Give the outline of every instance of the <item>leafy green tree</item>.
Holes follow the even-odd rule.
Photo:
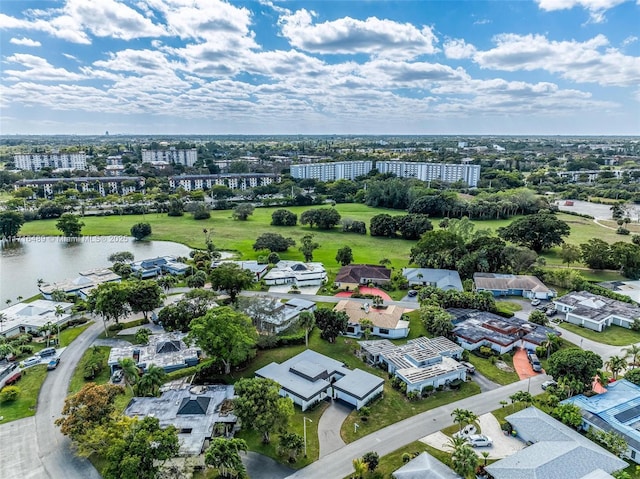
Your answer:
[[[377,468],[380,459],[378,453],[374,451],[370,451],[370,452],[365,453],[362,458],[362,460],[366,463],[368,471],[373,472]]]
[[[140,377],[140,370],[132,358],[122,358],[118,360],[118,364],[123,373],[124,382],[130,389],[133,395],[133,386],[136,385]]]
[[[611,247],[611,255],[612,261],[616,268],[618,268],[623,275],[631,279],[636,279],[640,278],[640,246],[634,244],[621,242],[615,242]]]
[[[272,218],[271,225],[276,226],[295,226],[297,223],[297,215],[289,210],[282,209],[278,209],[272,213]]]
[[[288,248],[295,245],[295,241],[291,238],[286,238],[279,234],[273,233],[264,233],[258,237],[253,245],[253,249],[256,251],[267,249],[272,252],[283,252],[288,250]]]
[[[634,344],[626,348],[621,349],[625,354],[625,359],[631,358],[629,365],[636,368],[639,364],[640,356],[640,346]]]
[[[529,313],[528,321],[535,324],[541,325],[545,325],[548,323],[548,319],[546,315],[543,311],[537,310],[532,310],[530,314]]]
[[[530,215],[514,220],[510,225],[498,229],[498,235],[506,240],[529,248],[537,253],[563,243],[565,237],[570,234],[570,228],[567,223],[559,219],[553,214],[549,212],[541,212],[539,213]]]
[[[194,342],[211,358],[224,364],[226,375],[230,374],[232,365],[239,364],[253,355],[257,340],[257,333],[249,317],[229,307],[219,307],[210,310],[203,316],[192,320],[190,326],[191,330],[187,338],[188,342]]]
[[[167,376],[164,368],[151,364],[139,379],[136,385],[137,394],[141,396],[156,396],[159,391],[160,386],[162,386],[166,380]]]
[[[380,214],[372,217],[370,221],[370,236],[377,236],[389,237],[393,238],[396,237],[397,225],[396,217],[394,217],[388,214]]]
[[[176,217],[184,215],[184,205],[181,199],[176,198],[172,198],[169,203],[168,216],[172,216]]]
[[[468,444],[464,438],[451,438],[447,446],[452,452],[451,458],[453,470],[461,476],[466,478],[472,475],[475,471],[478,465],[479,459],[472,447]]]
[[[453,316],[442,308],[438,306],[430,305],[427,304],[420,307],[420,317],[427,331],[434,336],[439,336],[450,337],[454,327],[452,322]]]
[[[151,330],[147,328],[140,328],[140,329],[136,331],[134,340],[135,344],[144,344],[142,345],[148,344],[150,335],[151,335]]]
[[[346,331],[348,324],[348,318],[347,314],[341,311],[340,312],[325,308],[318,308],[315,312],[316,323],[321,332],[321,337],[331,343],[335,342],[336,337]]]
[[[231,478],[243,479],[248,477],[239,453],[248,451],[248,445],[244,440],[233,438],[229,439],[223,438],[213,438],[208,448],[205,452],[205,465],[218,469],[221,478]]]
[[[366,223],[362,221],[358,221],[350,219],[343,219],[342,222],[342,231],[346,233],[353,233],[365,235],[367,231],[366,228]]]
[[[586,243],[581,244],[580,246],[582,254],[582,259],[591,269],[610,269],[615,267],[611,254],[611,248],[610,244],[598,238],[592,238]]]
[[[166,330],[171,331],[179,330],[185,332],[189,331],[189,324],[192,319],[204,316],[211,307],[214,306],[216,296],[215,292],[201,289],[193,289],[185,294],[185,296],[175,304],[164,307],[158,314],[158,319]]]
[[[243,269],[235,263],[223,263],[214,269],[211,273],[211,284],[213,289],[226,291],[230,297],[232,302],[236,303],[236,298],[240,291],[249,287],[254,283],[254,275],[251,271]]]
[[[15,386],[5,386],[0,392],[0,403],[5,403],[12,402],[18,399],[20,395],[21,391],[19,387]]]
[[[0,214],[0,237],[11,241],[18,235],[20,229],[25,221],[23,214],[15,211],[2,211]]]
[[[206,283],[207,277],[206,273],[203,271],[196,271],[195,273],[187,277],[186,283],[188,287],[193,288],[200,288],[204,287]]]
[[[565,263],[569,266],[574,263],[580,260],[582,256],[581,248],[573,244],[563,243],[561,249],[560,253],[560,257],[563,263]]]
[[[232,215],[234,219],[242,221],[247,221],[248,217],[252,215],[255,209],[253,205],[249,203],[242,203],[234,207]]]
[[[280,385],[271,379],[259,378],[242,378],[234,386],[237,397],[234,401],[234,412],[244,425],[261,433],[264,444],[270,443],[270,433],[286,431],[289,420],[294,413],[293,403],[291,399],[286,397],[281,397],[279,393]]]
[[[81,231],[85,223],[80,221],[77,216],[71,213],[64,213],[59,219],[56,223],[56,228],[62,232],[64,237],[77,237],[81,236]]]
[[[302,243],[299,249],[303,254],[305,262],[309,262],[313,261],[313,251],[321,246],[319,244],[313,241],[313,235],[307,234],[302,237],[301,242]]]
[[[433,226],[427,215],[416,214],[402,216],[396,219],[396,227],[399,231],[403,239],[412,240],[418,239],[427,231],[433,230]]]
[[[598,369],[602,368],[603,364],[602,357],[591,351],[587,351],[577,348],[570,348],[557,351],[550,356],[546,372],[558,380],[564,377],[577,380],[583,385],[590,384]]]
[[[288,461],[291,463],[296,462],[298,454],[304,449],[304,438],[298,434],[289,432],[283,432],[279,438],[279,445],[282,451],[288,453]]]
[[[108,479],[157,479],[162,462],[177,456],[179,449],[178,433],[174,426],[160,427],[158,418],[148,416],[141,420],[133,422],[130,428],[123,437],[115,439],[106,452],[107,464],[103,471],[103,478]]]
[[[315,324],[315,317],[313,313],[308,311],[305,311],[299,314],[298,321],[299,326],[305,330],[305,345],[308,349],[308,339],[309,333],[313,328]]]
[[[366,473],[367,471],[367,465],[362,458],[355,458],[352,462],[353,467],[354,471],[352,477],[356,479],[362,479]]]
[[[339,224],[341,217],[337,210],[333,208],[321,208],[317,209],[314,209],[303,212],[300,218],[300,222],[303,226],[308,224],[312,228],[316,226],[320,229],[327,230],[332,228]]]
[[[337,262],[343,266],[350,265],[353,261],[353,254],[352,249],[348,246],[344,246],[338,250],[335,258]]]
[[[563,403],[565,404],[560,404],[553,409],[551,413],[552,416],[560,421],[564,424],[569,426],[575,429],[579,428],[582,424],[582,418],[581,411],[580,407],[574,404],[568,403]]]
[[[621,435],[614,431],[606,431],[590,427],[587,433],[587,437],[605,448],[618,457],[623,458],[625,454],[629,449],[629,446],[625,439]]]
[[[606,362],[605,365],[610,372],[612,373],[614,380],[617,380],[618,374],[626,369],[627,365],[626,358],[615,355],[609,358]]]
[[[209,208],[207,204],[203,202],[198,202],[192,205],[190,209],[191,209],[193,216],[194,220],[202,220],[211,219],[211,214]]]
[[[88,298],[89,309],[93,312],[101,315],[104,322],[113,321],[117,324],[121,318],[125,317],[129,314],[130,310],[128,302],[128,289],[126,283],[107,282],[109,283],[102,283],[92,290]]]
[[[462,255],[464,248],[464,240],[455,233],[448,229],[444,230],[429,231],[425,233],[415,246],[411,249],[410,262],[415,263],[422,267],[449,269],[456,269],[456,262]]]
[[[152,229],[150,223],[140,222],[135,224],[131,228],[130,233],[136,240],[140,240],[152,234]]]
[[[146,323],[148,320],[148,313],[163,305],[163,300],[164,296],[160,287],[156,281],[152,280],[145,280],[143,281],[137,281],[129,284],[127,290],[127,300],[132,312],[137,313],[142,312]]]
[[[119,263],[130,262],[134,260],[134,254],[128,251],[122,251],[114,253],[113,253],[107,258],[109,262],[114,263]]]

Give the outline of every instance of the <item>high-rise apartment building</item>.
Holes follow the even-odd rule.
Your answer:
[[[471,187],[476,187],[480,178],[480,166],[468,164],[452,164],[417,162],[407,162],[395,160],[388,161],[376,161],[376,167],[380,173],[392,173],[401,178],[415,178],[423,181],[438,180],[450,183],[461,181],[465,182]]]
[[[17,169],[25,170],[38,171],[45,168],[72,170],[86,170],[87,166],[86,161],[86,156],[85,152],[69,153],[62,153],[54,152],[52,153],[44,153],[18,154],[14,155],[14,161]]]
[[[348,161],[346,162],[320,163],[299,164],[291,165],[291,177],[299,179],[315,179],[321,181],[332,181],[340,179],[348,179],[352,180],[359,176],[367,175],[373,168],[373,161]]]
[[[181,164],[190,167],[194,166],[198,159],[197,148],[187,149],[176,149],[174,146],[166,150],[152,150],[142,149],[142,162],[145,163],[164,162],[172,164]]]

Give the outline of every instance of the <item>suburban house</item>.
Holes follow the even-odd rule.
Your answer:
[[[245,304],[241,302],[239,307],[251,318],[256,328],[260,331],[277,334],[285,330],[294,324],[297,320],[302,312],[314,312],[317,306],[314,302],[298,298],[291,299],[284,303],[276,298],[265,296],[258,296]]]
[[[606,392],[589,397],[582,395],[573,396],[561,403],[569,403],[579,406],[582,412],[583,422],[583,428],[587,429],[591,427],[602,430],[615,432],[623,437],[629,447],[625,456],[637,463],[640,463],[640,432],[638,428],[640,424],[640,387],[626,380],[618,380],[608,385]]]
[[[349,319],[346,335],[358,337],[363,335],[364,329],[361,325],[361,321],[368,320],[372,322],[371,334],[377,336],[394,339],[406,337],[409,332],[409,321],[404,315],[405,309],[396,305],[391,305],[379,307],[372,307],[367,303],[363,303],[351,300],[340,300],[334,308],[335,311],[341,311],[346,313]]]
[[[151,365],[162,367],[167,373],[198,364],[201,353],[201,349],[197,347],[187,346],[183,340],[186,334],[177,332],[150,335],[148,345],[136,345],[112,348],[109,355],[108,364],[112,373],[119,368],[119,359],[129,358],[133,359],[137,366],[144,371]]]
[[[566,313],[565,321],[593,330],[601,332],[608,326],[615,325],[629,329],[636,319],[640,319],[640,308],[631,304],[608,298],[585,291],[579,292],[571,292],[555,300],[556,307],[559,312]]]
[[[408,282],[410,287],[419,286],[433,286],[443,290],[452,290],[463,291],[463,286],[458,272],[451,270],[420,268],[403,268],[402,274]]]
[[[152,278],[162,274],[184,275],[191,267],[188,264],[177,261],[176,257],[168,256],[152,258],[130,263],[134,275],[139,277],[142,279]]]
[[[324,284],[327,278],[327,273],[322,263],[305,263],[298,261],[290,261],[280,260],[263,278],[266,285],[294,285],[298,287],[309,286],[318,286]]]
[[[212,262],[212,267],[215,268],[224,263],[230,263],[237,264],[241,269],[251,271],[255,276],[254,280],[259,282],[268,271],[268,264],[264,263],[259,263],[255,260],[245,261],[222,261],[216,260]]]
[[[552,298],[556,293],[541,282],[537,277],[528,275],[521,275],[490,273],[475,273],[473,278],[476,291],[489,291],[495,296],[520,296],[531,299],[541,299],[546,300]]]
[[[446,465],[425,451],[392,473],[393,479],[464,479],[456,473]]]
[[[607,281],[599,283],[598,282],[598,286],[601,286],[609,290],[614,292],[628,297],[637,303],[640,302],[640,281],[635,281]]]
[[[389,283],[391,279],[391,270],[383,266],[375,265],[359,265],[357,264],[344,266],[340,269],[335,279],[335,283],[337,287],[347,290],[353,290],[362,285],[366,286],[371,283],[377,286]]]
[[[67,323],[73,316],[73,303],[61,302],[57,302],[46,300],[36,300],[29,303],[17,303],[0,311],[0,336],[7,337],[11,337],[30,332],[36,332],[42,327],[48,323],[52,324],[52,330]]]
[[[517,432],[517,436],[530,445],[512,455],[486,466],[485,469],[493,479],[532,479],[536,478],[555,479],[612,479],[611,473],[626,468],[627,463],[572,429],[534,407],[529,407],[505,418]]]
[[[84,299],[89,295],[92,289],[103,283],[112,282],[120,282],[121,277],[108,269],[96,269],[78,273],[78,277],[74,279],[65,280],[53,283],[45,283],[39,286],[39,289],[45,299],[52,299],[51,296],[54,291],[61,291],[67,294],[74,294]]]
[[[476,310],[451,308],[446,310],[454,316],[453,322],[454,328],[452,333],[463,348],[469,350],[476,350],[483,346],[489,347],[500,354],[508,352],[517,347],[528,349],[534,349],[542,344],[547,338],[547,334],[559,335],[560,333],[554,329],[543,326],[515,317],[505,318],[489,312]]]
[[[257,377],[272,379],[280,385],[280,396],[288,397],[304,411],[312,405],[329,397],[342,401],[359,409],[383,392],[384,379],[359,369],[350,369],[340,362],[308,349],[280,364],[273,362],[255,372]]]
[[[133,397],[124,412],[126,416],[142,418],[149,416],[157,418],[161,427],[176,426],[180,446],[179,454],[183,456],[190,455],[197,456],[205,450],[205,442],[216,436],[230,437],[234,433],[237,418],[233,413],[234,386],[229,385],[184,387],[180,389],[170,389],[162,393],[160,397]]]
[[[361,353],[366,361],[373,365],[384,365],[388,372],[399,378],[407,384],[407,392],[415,391],[421,392],[428,387],[436,388],[440,386],[444,386],[456,380],[466,381],[466,368],[455,359],[462,359],[463,348],[444,337],[431,338],[422,337],[409,340],[406,345],[398,346],[386,339],[376,340],[360,341]]]

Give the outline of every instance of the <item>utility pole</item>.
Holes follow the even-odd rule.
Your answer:
[[[313,422],[311,419],[304,417],[303,418],[303,425],[304,443],[304,456],[306,459],[307,455],[307,441],[306,426],[306,421]]]

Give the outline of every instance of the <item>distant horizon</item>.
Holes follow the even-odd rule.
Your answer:
[[[257,135],[558,136],[640,136],[640,0],[360,0],[100,0],[23,0],[0,2],[0,133],[15,135],[100,135],[105,131],[123,135],[213,135]]]

